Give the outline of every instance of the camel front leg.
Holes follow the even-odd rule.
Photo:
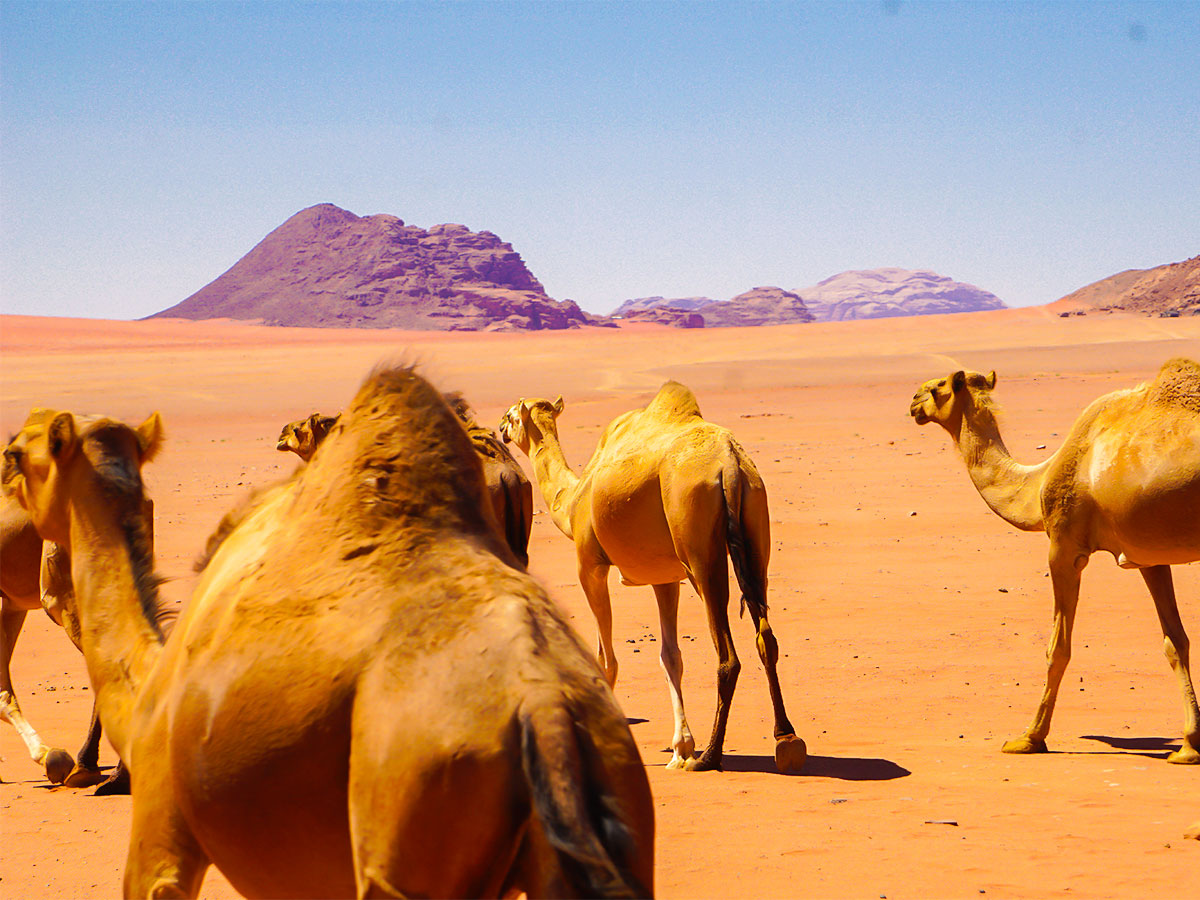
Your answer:
[[[1189,641],[1179,615],[1170,566],[1155,566],[1140,570],[1153,598],[1164,636],[1164,650],[1172,668],[1180,681],[1184,696],[1185,712],[1185,729],[1181,748],[1168,756],[1168,762],[1183,764],[1200,764],[1200,712],[1189,668]]]
[[[659,611],[661,643],[660,662],[667,679],[673,709],[674,731],[672,740],[673,756],[667,765],[668,769],[684,768],[694,755],[695,741],[686,720],[682,692],[683,660],[678,641],[677,619],[680,590],[679,582],[653,585]]]
[[[125,898],[197,898],[210,861],[195,839],[174,802],[170,788],[142,782],[134,795],[131,832],[123,883]]]
[[[1078,602],[1081,572],[1088,562],[1088,555],[1072,552],[1051,550],[1050,573],[1053,587],[1055,611],[1052,632],[1047,653],[1048,667],[1046,686],[1037,712],[1032,723],[1022,737],[1004,743],[1002,750],[1007,753],[1036,753],[1048,751],[1045,742],[1060,685],[1071,656],[1071,636]]]
[[[608,577],[611,566],[592,535],[577,545],[577,559],[579,580],[597,624],[598,638],[598,662],[610,687],[615,687],[618,666],[612,642],[612,613]]]
[[[46,745],[25,717],[15,696],[10,673],[10,659],[26,615],[26,610],[6,606],[0,614],[0,716],[14,727],[25,744],[32,760],[45,768],[47,777],[53,784],[61,784],[74,767],[74,761],[66,751]]]

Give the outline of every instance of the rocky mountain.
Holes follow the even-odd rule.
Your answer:
[[[998,297],[973,285],[957,282],[931,271],[894,268],[842,272],[799,292],[818,321],[838,321],[857,319],[966,312],[1004,308],[1004,304]]]
[[[1200,315],[1200,255],[1184,261],[1168,264],[1145,270],[1128,270],[1090,284],[1054,302],[1051,307],[1063,313],[1119,309],[1159,316],[1184,315]]]
[[[619,317],[627,321],[641,321],[667,325],[680,328],[705,328],[705,319],[699,312],[667,306],[658,306],[632,310]]]
[[[771,286],[753,288],[726,301],[716,302],[700,307],[696,312],[703,317],[706,327],[727,327],[783,324],[813,321],[814,317],[799,294]]]
[[[268,235],[228,271],[180,303],[151,317],[257,319],[271,325],[398,328],[424,330],[514,330],[559,329],[607,323],[582,311],[575,302],[552,300],[511,246],[489,231],[473,232],[461,225],[445,224],[425,229],[407,225],[394,215],[359,216],[331,204],[319,204],[296,213]]]
[[[714,302],[711,298],[703,297],[665,298],[660,295],[626,300],[610,314],[614,317],[624,317],[632,313],[664,307],[680,310],[693,310]]]

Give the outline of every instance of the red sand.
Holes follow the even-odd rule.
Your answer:
[[[338,411],[377,360],[416,360],[438,385],[463,391],[489,425],[519,396],[566,397],[561,429],[569,460],[583,466],[603,425],[620,411],[644,404],[667,377],[694,388],[707,418],[732,428],[760,467],[770,492],[773,524],[770,600],[788,712],[812,754],[805,775],[784,777],[773,771],[769,700],[747,619],[733,622],[743,669],[730,720],[724,773],[668,772],[671,706],[657,658],[657,614],[650,589],[612,586],[621,674],[616,690],[643,752],[658,805],[657,890],[663,897],[1183,897],[1200,889],[1200,843],[1182,835],[1200,815],[1200,769],[1163,762],[1183,723],[1179,688],[1163,656],[1157,621],[1141,579],[1098,555],[1085,575],[1075,648],[1050,737],[1051,754],[1031,757],[1002,755],[999,745],[1026,727],[1040,695],[1051,610],[1044,535],[1017,533],[985,508],[941,429],[916,427],[906,412],[917,384],[960,367],[997,370],[1009,448],[1023,462],[1049,454],[1088,400],[1145,379],[1170,355],[1200,356],[1200,320],[1099,316],[1065,319],[1034,309],[923,318],[682,332],[654,326],[514,335],[270,329],[245,324],[0,318],[0,427],[14,432],[34,404],[140,420],[157,408],[168,426],[168,449],[146,471],[157,511],[156,545],[169,599],[182,603],[195,583],[189,565],[222,513],[246,490],[289,472],[295,461],[273,450],[280,425],[315,410]],[[0,744],[0,898],[117,896],[128,834],[129,801],[49,786],[10,727],[2,726]],[[25,713],[46,740],[74,752],[84,737],[91,697],[82,658],[47,617],[31,614],[13,658],[13,676]],[[689,720],[700,741],[707,739],[715,698],[715,660],[700,604],[685,586],[681,614]],[[574,574],[572,547],[552,526],[538,498],[530,567],[568,611],[590,645],[596,632]],[[1200,636],[1200,565],[1175,569],[1183,621]],[[214,870],[201,896],[236,896]]]

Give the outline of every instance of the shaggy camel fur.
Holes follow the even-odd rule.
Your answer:
[[[767,676],[774,714],[775,756],[778,770],[792,773],[802,768],[807,752],[787,718],[776,671],[778,646],[767,619],[766,587],[770,542],[766,489],[752,461],[728,430],[704,421],[691,390],[669,381],[645,409],[626,412],[609,424],[581,478],[570,470],[559,442],[556,420],[564,408],[561,396],[553,403],[543,399],[520,400],[507,411],[499,427],[504,438],[517,444],[532,460],[536,479],[556,526],[575,543],[579,578],[598,625],[598,658],[611,686],[616,681],[617,664],[612,643],[612,616],[608,580],[609,569],[616,565],[625,584],[652,585],[659,608],[662,645],[660,660],[667,677],[674,715],[673,756],[667,767],[700,770],[720,768],[728,714],[740,668],[728,620],[729,592],[727,550],[757,633],[757,648]],[[688,578],[704,603],[718,658],[718,700],[711,739],[699,759],[692,759],[695,743],[686,720],[681,685],[683,666],[677,631],[679,583]]]
[[[144,531],[136,514],[143,492],[140,469],[158,450],[162,429],[156,413],[136,430],[108,419],[81,420],[66,412],[21,432],[6,452],[5,483],[29,510],[43,538],[70,542],[83,646],[108,734],[130,765],[133,790],[132,830],[124,882],[126,896],[195,896],[211,863],[245,896],[499,896],[524,891],[530,896],[628,896],[652,893],[654,808],[636,744],[602,675],[541,587],[511,564],[511,554],[481,513],[482,472],[468,439],[437,392],[408,369],[388,369],[371,376],[269,524],[253,513],[221,546],[165,644],[157,625],[158,598]]]
[[[286,424],[282,429],[277,444],[276,450],[294,452],[305,462],[309,461],[318,446],[338,420],[338,416],[329,416],[313,413],[307,418]]]
[[[507,543],[523,566],[528,566],[528,544],[532,526],[533,508],[532,485],[513,456],[491,430],[479,425],[474,419],[469,405],[460,392],[444,394],[447,402],[463,424],[483,465],[486,493]],[[306,419],[290,423],[283,427],[277,446],[277,450],[294,452],[307,462],[339,417],[314,413]]]
[[[94,704],[88,734],[76,760],[64,750],[46,745],[21,711],[11,679],[10,662],[27,612],[43,608],[56,623],[65,627],[72,640],[79,646],[79,636],[71,621],[63,616],[72,589],[68,553],[57,544],[42,541],[28,515],[13,498],[3,497],[0,501],[0,659],[0,716],[14,726],[26,745],[33,761],[43,766],[49,782],[78,788],[99,784],[96,794],[128,793],[128,778],[121,763],[107,777],[99,767],[100,721]]]
[[[922,384],[909,409],[918,424],[934,421],[947,430],[966,463],[974,485],[993,512],[1021,530],[1045,531],[1050,539],[1049,568],[1054,594],[1054,622],[1049,647],[1047,684],[1037,712],[1027,732],[1002,747],[1008,753],[1044,752],[1054,705],[1069,658],[1082,571],[1094,551],[1110,551],[1123,568],[1138,568],[1151,593],[1164,635],[1166,655],[1182,686],[1186,715],[1182,747],[1167,758],[1173,763],[1200,764],[1200,715],[1189,667],[1189,644],[1177,607],[1169,566],[1200,559],[1200,365],[1184,358],[1167,361],[1154,381],[1100,397],[1083,411],[1060,449],[1035,467],[1018,464],[1011,458],[1001,438],[990,398],[997,378],[963,370]]]

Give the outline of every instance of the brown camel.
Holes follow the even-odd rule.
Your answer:
[[[1189,643],[1178,613],[1170,566],[1200,559],[1200,364],[1177,358],[1164,365],[1153,382],[1104,395],[1084,410],[1060,449],[1039,465],[1025,466],[1012,460],[1001,438],[991,399],[997,377],[963,370],[922,384],[909,409],[918,424],[934,421],[947,430],[965,461],[974,485],[993,512],[1021,530],[1045,531],[1050,539],[1049,566],[1054,595],[1054,623],[1048,651],[1049,668],[1045,691],[1032,724],[1021,737],[1004,744],[1005,753],[1043,752],[1061,679],[1068,663],[1082,571],[1094,551],[1110,551],[1123,568],[1138,568],[1151,593],[1164,635],[1166,655],[1182,686],[1186,715],[1182,747],[1167,758],[1173,763],[1200,764],[1200,715],[1189,669]]]
[[[609,424],[581,478],[569,469],[558,438],[556,419],[563,410],[563,400],[521,399],[508,410],[499,427],[504,438],[517,444],[532,460],[536,479],[555,525],[575,544],[579,578],[598,625],[598,658],[611,686],[616,681],[617,665],[612,643],[612,618],[608,579],[610,567],[616,566],[625,584],[653,586],[659,609],[662,648],[660,660],[667,677],[674,712],[673,757],[667,767],[700,770],[720,768],[728,714],[740,668],[728,621],[728,555],[757,632],[757,648],[767,676],[774,714],[775,758],[780,772],[800,771],[807,752],[787,718],[776,671],[778,646],[767,619],[766,585],[770,543],[766,489],[752,461],[728,430],[704,421],[693,393],[681,384],[668,381],[645,409],[626,412]],[[711,739],[699,759],[692,759],[695,743],[686,720],[681,687],[683,667],[677,632],[679,584],[686,577],[704,602],[718,658],[718,700]]]
[[[328,416],[313,412],[308,418],[286,424],[282,429],[277,444],[276,450],[294,452],[305,462],[309,461],[318,446],[338,420],[338,415]]]
[[[466,435],[436,390],[406,368],[373,373],[289,494],[287,506],[268,524],[254,513],[227,538],[205,571],[193,600],[164,642],[157,624],[159,604],[147,541],[137,513],[144,492],[139,470],[159,449],[162,428],[156,413],[136,430],[109,419],[79,419],[66,412],[25,428],[5,452],[5,484],[29,510],[43,538],[70,542],[83,647],[109,737],[130,764],[133,794],[132,830],[124,884],[126,897],[195,896],[211,863],[245,896],[607,896],[650,895],[653,875],[653,803],[637,746],[601,674],[541,586],[519,569],[482,511],[482,471]]]
[[[483,465],[486,492],[505,539],[522,565],[528,566],[528,544],[532,526],[533,508],[532,485],[516,460],[494,433],[476,422],[469,405],[460,392],[445,394],[446,401],[462,422]],[[294,452],[307,462],[339,417],[314,413],[306,419],[290,423],[283,427],[277,446],[277,450]]]
[[[35,763],[43,766],[49,782],[78,788],[99,784],[96,794],[128,793],[128,778],[121,763],[108,776],[99,768],[100,721],[94,704],[88,734],[76,760],[64,750],[46,745],[25,717],[16,698],[10,671],[10,662],[27,613],[42,608],[60,625],[65,626],[72,640],[79,646],[79,636],[71,621],[63,617],[72,589],[68,554],[60,545],[42,541],[28,515],[13,498],[3,497],[0,501],[0,716],[16,728]]]

